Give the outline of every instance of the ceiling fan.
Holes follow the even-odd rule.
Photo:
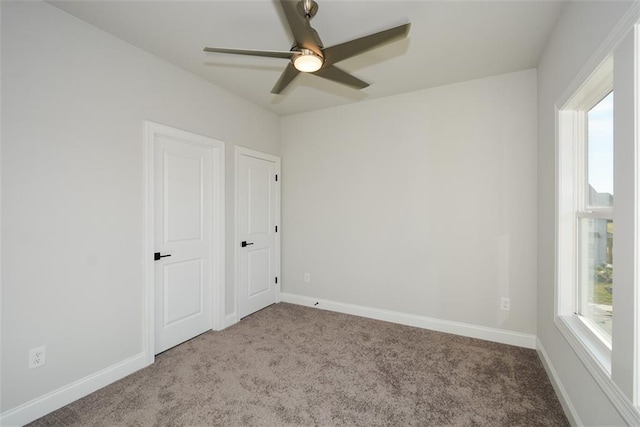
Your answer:
[[[301,0],[297,2],[290,0],[278,0],[281,6],[294,38],[294,44],[290,51],[275,51],[217,48],[205,47],[203,51],[223,53],[289,59],[289,63],[270,92],[279,95],[293,80],[301,72],[305,72],[358,89],[362,89],[370,85],[334,65],[336,63],[387,43],[407,36],[410,27],[409,23],[372,34],[336,45],[325,48],[316,30],[310,26],[310,21],[318,11],[318,4],[313,0]]]

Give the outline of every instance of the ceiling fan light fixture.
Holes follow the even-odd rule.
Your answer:
[[[296,69],[301,72],[306,72],[308,73],[318,71],[322,66],[324,61],[323,58],[311,50],[307,49],[302,49],[300,54],[295,56],[293,59],[293,64]]]

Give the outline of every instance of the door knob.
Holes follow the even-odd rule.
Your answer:
[[[171,255],[172,254],[161,255],[161,253],[160,252],[156,252],[155,254],[154,252],[154,260],[157,261],[161,259],[162,258],[166,257],[170,257]]]
[[[242,241],[241,243],[241,247],[245,247],[251,245],[255,244],[253,242],[249,242],[249,243],[245,241]]]

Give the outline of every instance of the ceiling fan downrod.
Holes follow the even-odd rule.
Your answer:
[[[298,4],[298,9],[300,12],[306,19],[311,20],[316,14],[318,10],[318,4],[313,0],[301,0]]]

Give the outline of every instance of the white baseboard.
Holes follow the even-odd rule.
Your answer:
[[[106,386],[146,366],[146,355],[141,353],[65,386],[34,399],[17,407],[0,414],[0,426],[22,426],[66,405]]]
[[[227,314],[225,317],[225,322],[223,328],[226,328],[231,326],[237,323],[236,313],[234,312],[235,313]]]
[[[475,338],[532,349],[536,348],[536,335],[504,330],[451,321],[380,309],[314,298],[288,293],[281,293],[281,301],[290,303],[318,308],[326,310],[386,321],[399,324]]]
[[[555,369],[552,364],[550,359],[539,339],[537,341],[537,351],[545,370],[558,397],[565,414],[569,420],[570,424],[573,426],[580,426],[584,425],[581,420],[574,406]]]

